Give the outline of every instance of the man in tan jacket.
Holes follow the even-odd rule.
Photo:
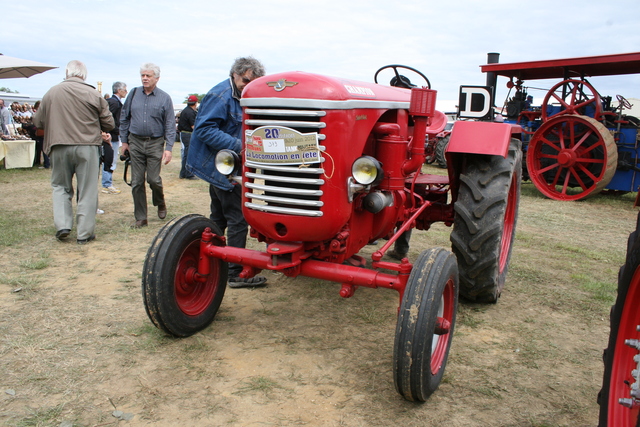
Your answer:
[[[77,244],[85,244],[95,239],[95,219],[98,201],[99,149],[103,140],[110,142],[111,135],[104,133],[114,128],[114,121],[106,101],[93,86],[85,83],[87,72],[86,66],[80,61],[74,60],[67,63],[65,80],[52,88],[44,95],[40,107],[33,118],[35,126],[45,130],[44,143],[44,152],[50,157],[52,168],[51,183],[53,190],[53,205],[54,223],[57,229],[56,238],[61,241],[67,239],[73,227],[73,213],[72,202],[74,194],[73,178],[76,174],[77,188]]]

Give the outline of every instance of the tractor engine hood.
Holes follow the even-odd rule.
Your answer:
[[[277,98],[289,100],[293,99],[306,100],[306,108],[331,108],[331,104],[336,104],[336,108],[378,108],[380,102],[386,103],[388,107],[403,108],[408,108],[411,95],[411,90],[370,83],[303,72],[285,72],[262,77],[253,81],[246,86],[243,92],[241,106],[253,106],[252,99]],[[282,103],[282,107],[292,107],[291,102]],[[295,105],[299,108],[303,105]]]

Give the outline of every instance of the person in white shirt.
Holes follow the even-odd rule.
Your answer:
[[[0,123],[3,136],[4,135],[10,135],[8,126],[13,123],[12,118],[11,112],[5,107],[4,100],[0,100]]]

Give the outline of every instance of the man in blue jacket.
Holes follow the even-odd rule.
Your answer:
[[[227,230],[227,245],[234,247],[245,248],[248,226],[244,218],[241,205],[242,189],[240,185],[233,184],[215,169],[215,156],[221,149],[230,149],[240,154],[242,147],[242,110],[240,104],[241,92],[249,82],[266,74],[263,65],[253,57],[237,58],[231,69],[229,78],[215,86],[205,95],[198,111],[187,157],[187,170],[202,179],[210,183],[211,211],[210,217],[219,227],[223,235]],[[234,288],[260,286],[266,284],[266,277],[260,276],[245,279],[239,277],[243,266],[236,264],[229,264],[229,287]]]

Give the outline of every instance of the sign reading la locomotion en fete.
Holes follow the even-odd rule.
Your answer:
[[[318,144],[318,138],[316,133],[308,133],[304,134],[289,128],[278,126],[266,126],[251,130],[246,130],[245,134],[246,156],[246,160],[264,163],[270,163],[286,165],[299,165],[303,164],[316,163],[320,161],[320,152]]]

